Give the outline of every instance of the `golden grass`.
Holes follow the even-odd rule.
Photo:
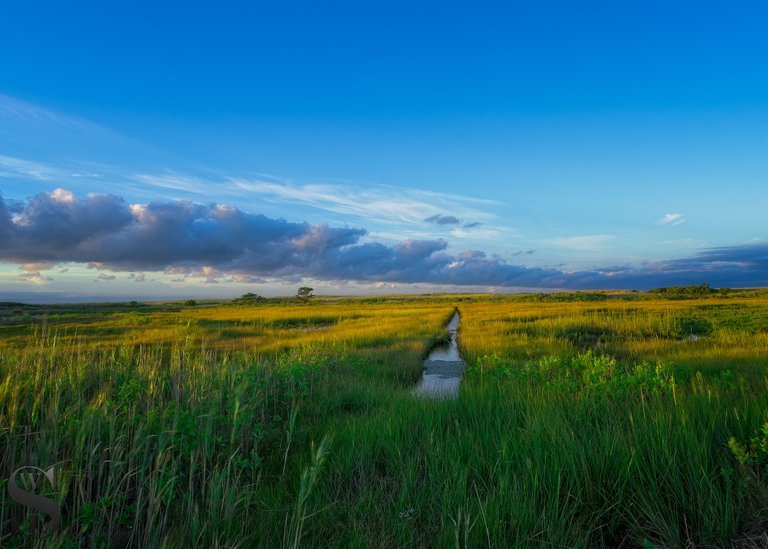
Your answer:
[[[453,310],[452,305],[445,303],[389,304],[372,307],[357,307],[346,304],[325,304],[237,307],[229,306],[185,308],[177,312],[140,312],[114,313],[92,321],[62,318],[40,319],[22,326],[0,326],[0,349],[22,349],[28,347],[31,341],[39,342],[43,337],[56,340],[60,345],[81,345],[88,348],[108,350],[121,345],[139,346],[184,344],[190,347],[265,354],[277,354],[296,347],[312,346],[317,348],[356,349],[396,345],[404,340],[439,337],[442,326]]]
[[[738,299],[621,301],[560,303],[492,302],[461,303],[462,320],[460,342],[465,355],[472,361],[483,355],[496,354],[510,359],[529,360],[549,355],[571,355],[587,349],[637,360],[706,364],[720,363],[723,367],[751,365],[763,367],[768,365],[768,300],[764,298]],[[711,328],[711,332],[702,335],[692,334],[686,338],[686,323],[698,323]]]

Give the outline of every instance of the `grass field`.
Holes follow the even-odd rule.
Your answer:
[[[0,305],[0,546],[125,547],[375,546],[764,547],[768,537],[768,293],[754,290],[692,299],[641,293],[566,294],[501,296],[462,295],[378,298],[317,298],[306,305],[276,299],[249,306],[213,302],[187,306],[178,303],[38,306]],[[23,509],[10,500],[5,486],[12,471],[21,465],[58,466],[55,495],[63,512],[62,529],[43,539],[33,537]],[[469,365],[457,400],[414,399],[411,394],[429,348],[444,337],[443,327],[457,308],[460,313],[459,344]],[[20,521],[20,531],[12,533],[11,520]]]

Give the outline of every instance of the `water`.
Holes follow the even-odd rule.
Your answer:
[[[439,346],[432,350],[424,362],[424,368],[421,380],[414,390],[414,395],[419,396],[442,398],[458,398],[461,375],[466,368],[466,364],[460,356],[457,341],[457,331],[460,319],[458,312],[456,312],[446,327],[450,335],[450,340],[448,344]]]

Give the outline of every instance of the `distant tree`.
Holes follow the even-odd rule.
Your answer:
[[[184,302],[185,307],[186,306],[196,306],[197,304],[196,300],[192,299],[189,299]]]
[[[314,289],[310,287],[300,287],[297,292],[296,296],[299,301],[305,303],[312,297],[313,297],[312,293]]]
[[[700,295],[708,295],[714,292],[709,283],[703,283],[696,287],[695,288],[694,293],[696,293]]]
[[[718,291],[713,289],[712,289],[709,283],[703,283],[698,285],[667,287],[656,288],[649,292],[657,294],[673,299],[688,299],[708,296]]]
[[[265,298],[257,294],[251,293],[247,293],[233,300],[233,303],[241,305],[251,305],[256,304],[265,300]]]

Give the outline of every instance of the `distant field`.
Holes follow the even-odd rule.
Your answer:
[[[52,338],[62,345],[75,345],[87,348],[110,349],[120,346],[184,345],[196,349],[202,348],[263,354],[274,354],[306,346],[323,347],[337,351],[342,348],[360,349],[374,347],[378,350],[405,339],[421,341],[413,332],[414,327],[422,338],[440,332],[440,322],[435,323],[433,318],[436,313],[441,321],[452,307],[447,303],[413,303],[397,306],[383,304],[376,306],[341,303],[313,303],[309,305],[279,302],[255,306],[242,306],[157,304],[116,307],[103,306],[94,310],[87,306],[63,307],[51,310],[21,310],[22,314],[0,317],[0,346],[22,348],[29,346],[30,338],[40,338],[43,330],[50,343]]]
[[[220,302],[33,306],[0,303],[0,546],[21,547],[31,539],[22,532],[10,536],[10,520],[25,517],[7,495],[5,480],[18,466],[60,464],[56,492],[64,510],[63,528],[51,541],[58,546],[212,547],[217,546],[564,546],[599,547],[766,546],[768,526],[768,292],[757,290],[689,294],[615,292],[500,296],[468,295],[368,298],[315,298],[307,304],[275,299],[249,305]],[[444,337],[443,326],[457,308],[460,312],[459,345],[469,365],[458,400],[417,400],[410,395],[429,348]]]
[[[674,362],[678,374],[728,369],[763,377],[768,369],[768,298],[738,299],[715,299],[701,300],[673,300],[548,303],[472,303],[461,306],[466,321],[462,329],[462,345],[467,357],[474,363],[484,355],[496,354],[514,362],[536,359],[548,355],[569,356],[589,350],[633,362],[644,360]]]

